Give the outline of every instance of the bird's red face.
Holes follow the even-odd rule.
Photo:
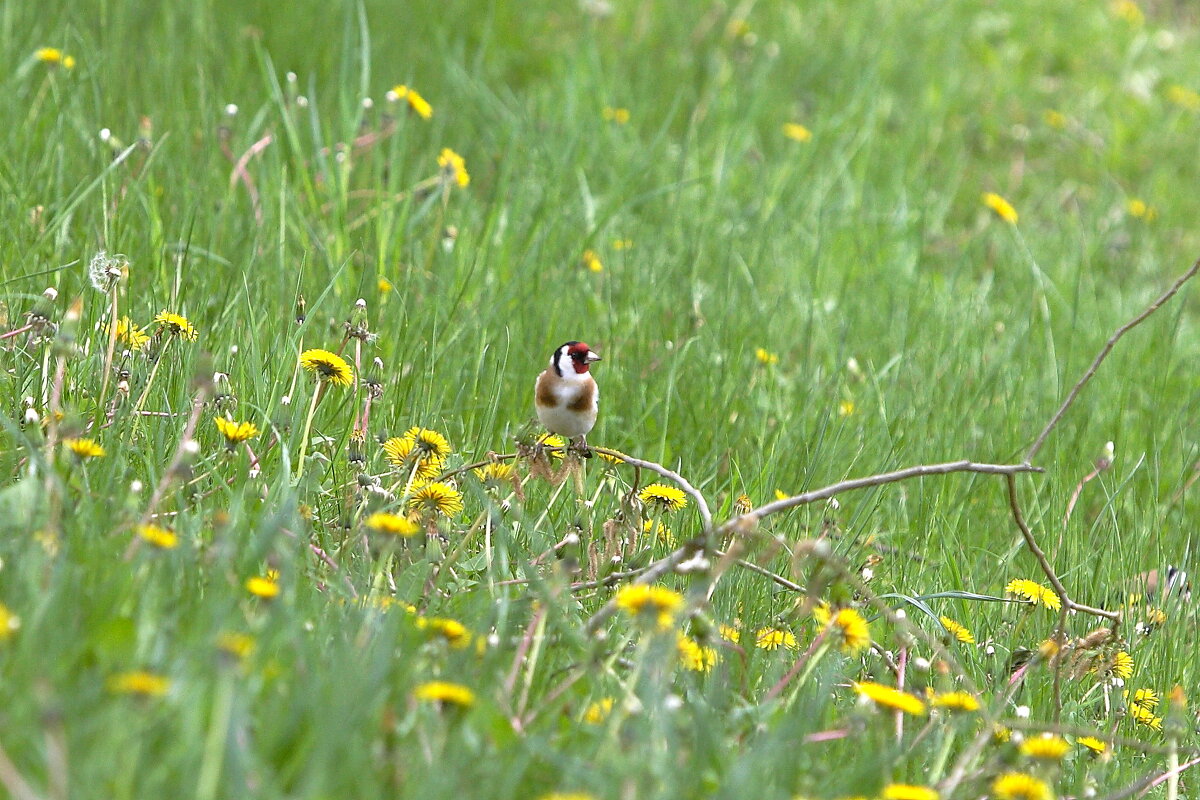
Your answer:
[[[592,362],[601,360],[600,356],[591,351],[588,345],[582,342],[571,342],[566,345],[566,353],[570,358],[575,372],[579,374],[587,373]]]

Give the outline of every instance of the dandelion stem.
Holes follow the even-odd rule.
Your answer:
[[[96,421],[98,425],[105,412],[105,401],[110,380],[113,360],[118,330],[118,300],[117,283],[113,282],[111,290],[111,302],[109,318],[109,333],[105,360],[103,368],[102,383],[96,408]]]
[[[299,457],[294,484],[298,484],[304,474],[306,453],[313,419],[315,415],[315,411],[325,383],[317,382],[307,414],[300,444]]]

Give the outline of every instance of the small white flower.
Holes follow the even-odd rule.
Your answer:
[[[99,138],[102,142],[107,143],[109,142],[112,136],[111,130],[108,128],[102,128],[99,132]]]
[[[236,116],[239,110],[237,105],[233,103],[230,103],[225,106],[224,111],[227,116],[231,117]]]
[[[369,109],[373,108],[374,103],[371,97],[365,97],[362,101],[362,107],[369,110]]]
[[[1022,705],[1016,707],[1014,711],[1016,717],[1022,719],[1028,719],[1030,716],[1031,710],[1028,705]]]

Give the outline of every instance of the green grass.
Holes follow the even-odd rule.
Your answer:
[[[0,602],[20,623],[0,645],[0,780],[11,797],[533,797],[576,790],[598,797],[877,796],[886,783],[936,784],[963,765],[957,797],[983,797],[1002,770],[1033,768],[1064,796],[1109,792],[1166,769],[1170,745],[1187,761],[1197,745],[1191,713],[1157,733],[1124,714],[1120,688],[1066,671],[1056,709],[1053,668],[1035,664],[1016,696],[1002,701],[1010,655],[1051,635],[1056,614],[966,596],[1001,596],[1011,578],[1043,579],[1012,521],[1001,478],[963,473],[878,487],[770,517],[744,541],[745,557],[830,601],[859,604],[881,649],[906,656],[909,688],[978,687],[988,717],[1026,727],[1122,738],[1111,758],[1091,759],[1077,745],[1059,767],[1032,768],[1009,744],[969,753],[982,715],[909,719],[898,742],[892,719],[856,705],[849,680],[895,681],[881,655],[821,651],[777,697],[766,695],[815,639],[805,595],[734,565],[685,628],[720,655],[710,673],[683,669],[674,642],[618,613],[593,637],[583,626],[617,588],[570,589],[587,580],[635,473],[594,459],[558,489],[534,477],[510,503],[468,474],[456,476],[466,507],[425,542],[391,543],[363,528],[370,512],[402,507],[405,480],[382,458],[381,441],[425,425],[451,440],[450,470],[504,452],[532,416],[531,383],[557,344],[582,338],[600,352],[601,416],[590,441],[677,469],[701,490],[721,522],[743,492],[756,505],[848,478],[944,460],[1016,463],[1114,329],[1161,293],[1197,256],[1195,21],[1169,3],[1145,4],[1140,24],[1103,2],[897,3],[619,4],[603,19],[564,3],[210,3],[7,4],[0,13],[8,139],[0,158],[0,296],[9,333],[38,307],[59,329],[0,341]],[[1124,576],[1193,560],[1197,302],[1188,288],[1119,344],[1036,458],[1046,472],[1018,479],[1026,517],[1073,598],[1110,606],[1120,601]],[[125,254],[131,267],[117,289],[118,313],[149,329],[160,310],[185,315],[200,332],[197,342],[172,341],[155,368],[145,351],[118,357],[101,407],[111,296],[89,286],[86,266],[98,250]],[[1147,636],[1119,628],[1136,669],[1126,688],[1170,689],[1197,694],[1196,625],[1187,609],[1169,607],[1167,624]],[[296,364],[306,348],[341,351],[378,385],[360,464],[348,458],[366,387],[330,388],[315,412],[302,478],[296,479],[313,382]],[[908,618],[895,624],[816,562],[782,552],[830,528],[830,550],[853,569],[880,554],[869,589]],[[925,610],[966,623],[980,644],[952,644],[948,672],[914,628],[945,635]],[[468,685],[478,700],[464,712],[414,700],[414,687],[437,678]],[[218,414],[258,425],[252,452],[226,453],[212,420]],[[114,692],[111,677],[139,669],[170,679],[162,697]],[[181,537],[176,549],[129,545],[149,513]],[[448,146],[466,158],[469,187],[439,185],[437,155]],[[180,450],[193,398],[214,372],[222,373],[199,412],[195,455]],[[435,115],[424,121],[384,96],[403,82],[430,100]],[[82,463],[48,440],[94,437],[107,455]],[[457,619],[473,643],[453,648],[419,620]],[[1085,487],[1067,524],[1066,505],[1110,440],[1115,463]],[[755,648],[755,631],[769,626],[794,633],[798,650]],[[680,541],[702,533],[694,505],[666,520]],[[982,205],[983,192],[1001,193],[1021,215],[1011,226]],[[373,338],[342,346],[358,297]],[[279,597],[256,599],[244,582],[278,569]],[[228,632],[252,636],[253,652],[239,659],[216,646]],[[72,70],[37,62],[32,53],[52,45],[75,57]],[[644,540],[619,571],[670,552]],[[704,577],[669,575],[662,585],[702,593]],[[1067,630],[1082,637],[1102,622],[1076,614]],[[608,718],[589,724],[586,708],[612,697]],[[232,165],[258,143],[245,165],[257,202]],[[715,634],[720,624],[741,625],[738,647]],[[811,141],[786,138],[785,122],[805,124]],[[605,119],[604,108],[628,108],[627,124]],[[538,559],[573,530],[581,541]]]

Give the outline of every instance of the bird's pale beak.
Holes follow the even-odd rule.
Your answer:
[[[603,360],[599,355],[594,352],[589,351],[585,358],[586,362],[595,362]]]

